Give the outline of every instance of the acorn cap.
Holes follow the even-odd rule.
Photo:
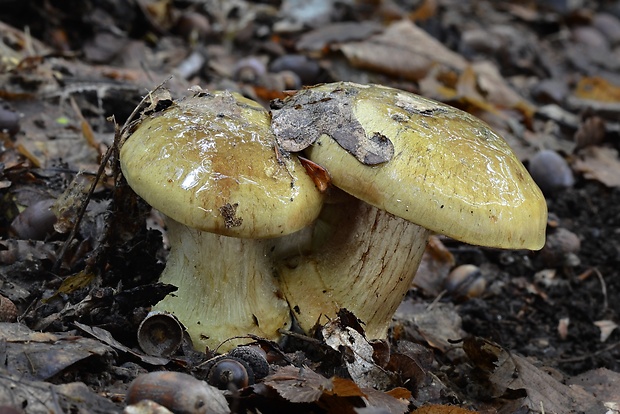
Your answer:
[[[322,205],[322,196],[295,156],[278,159],[274,147],[275,138],[270,129],[269,113],[260,105],[235,93],[225,92],[200,93],[175,102],[165,110],[144,116],[137,128],[124,144],[120,154],[122,171],[131,188],[149,204],[164,214],[185,225],[200,230],[228,236],[247,238],[269,238],[291,233],[308,225],[316,218]]]
[[[322,85],[308,89],[325,92],[325,99],[341,99],[368,136],[378,136],[391,141],[394,151],[390,160],[374,166],[363,164],[326,134],[321,135],[307,151],[309,158],[327,169],[335,186],[377,207],[431,230],[470,244],[502,248],[540,249],[544,245],[547,216],[547,206],[542,193],[506,142],[487,125],[472,115],[447,105],[396,89],[374,85],[368,86],[342,82]],[[305,108],[296,106],[297,114]],[[297,94],[309,93],[305,89]]]

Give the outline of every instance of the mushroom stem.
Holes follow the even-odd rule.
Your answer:
[[[344,203],[326,204],[314,227],[311,242],[300,252],[294,253],[289,245],[288,255],[281,253],[278,269],[281,287],[295,318],[304,331],[309,332],[317,322],[323,323],[329,318],[333,318],[340,308],[346,308],[365,324],[366,336],[370,338],[385,338],[392,317],[410,287],[428,240],[428,230],[347,195]],[[279,239],[278,243],[287,245],[294,235]]]
[[[185,326],[197,349],[208,347],[212,350],[228,338],[252,334],[274,340],[280,338],[279,329],[289,327],[291,321],[289,309],[276,284],[273,274],[273,266],[267,254],[272,241],[222,236],[193,229],[168,218],[167,223],[171,249],[166,267],[160,279],[163,283],[170,283],[180,288],[174,295],[169,295],[157,305],[157,309],[170,310]],[[218,350],[225,351],[251,339],[226,341]]]

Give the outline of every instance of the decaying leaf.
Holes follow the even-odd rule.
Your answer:
[[[355,101],[360,91],[353,87],[344,85],[332,91],[327,91],[315,88],[303,90],[279,103],[272,110],[272,128],[277,137],[278,143],[283,150],[294,152],[299,152],[311,145],[323,134],[327,134],[361,162],[368,165],[375,165],[389,161],[394,153],[394,147],[389,138],[382,134],[379,130],[373,131],[365,130],[355,115]]]
[[[374,70],[398,78],[403,78],[417,81],[424,77],[434,66],[439,65],[452,70],[463,70],[468,63],[463,57],[447,48],[426,32],[408,20],[405,19],[391,25],[383,32],[360,42],[351,42],[340,45],[340,49],[352,65],[359,68]]]
[[[113,351],[107,346],[92,339],[61,334],[57,335],[53,334],[39,333],[32,331],[23,325],[15,323],[0,323],[0,341],[4,342],[3,351],[3,366],[7,372],[18,376],[24,380],[47,380],[64,371],[73,365],[88,358],[95,356],[103,357]]]
[[[574,161],[573,168],[578,172],[582,172],[585,178],[596,180],[609,187],[620,187],[620,159],[618,155],[618,151],[612,148],[596,146],[591,146],[579,150],[579,158]]]
[[[0,264],[9,265],[17,262],[32,261],[48,261],[52,262],[56,260],[58,252],[62,249],[62,242],[47,242],[31,240],[22,240],[10,239],[0,241]]]
[[[363,22],[341,22],[329,24],[308,32],[301,36],[296,45],[297,49],[310,52],[317,52],[337,42],[358,41],[362,40],[373,34],[382,31],[382,25],[372,21],[367,21]]]
[[[298,403],[305,403],[318,401],[324,392],[333,390],[333,384],[331,380],[316,373],[307,367],[298,368],[293,366],[286,366],[279,369],[273,374],[266,377],[262,383],[276,390],[280,396],[291,402]]]
[[[27,407],[27,412],[36,413],[86,412],[97,413],[110,413],[119,411],[117,406],[109,400],[93,392],[83,383],[72,383],[55,385],[48,382],[30,381],[19,374],[12,374],[0,368],[0,404],[9,413],[11,407]],[[13,412],[20,412],[14,408]]]
[[[601,402],[591,394],[579,389],[569,387],[534,365],[524,357],[508,352],[495,343],[479,338],[469,337],[463,343],[463,348],[473,363],[488,375],[488,379],[492,388],[491,392],[494,397],[500,397],[510,395],[521,395],[521,404],[534,412],[563,413],[581,412],[590,413],[605,412]]]
[[[572,387],[580,387],[596,396],[599,400],[603,401],[606,407],[610,409],[609,414],[616,412],[620,409],[620,373],[604,368],[600,368],[591,370],[567,380],[567,384]]]
[[[477,412],[454,406],[430,404],[419,408],[414,411],[413,410],[413,414],[474,414]]]
[[[337,318],[324,325],[321,332],[326,344],[335,350],[341,352],[344,357],[346,367],[352,379],[361,387],[376,388],[384,390],[390,388],[392,379],[388,372],[375,364],[373,357],[374,350],[372,346],[361,333],[351,327],[341,323],[340,318]]]
[[[464,333],[461,327],[461,319],[454,305],[450,303],[437,303],[430,307],[425,304],[417,304],[405,299],[398,309],[394,317],[397,325],[401,325],[404,330],[410,329],[416,331],[410,336],[421,337],[432,347],[444,352],[452,350],[452,354],[455,354],[454,345],[450,342],[463,337]]]
[[[317,374],[308,367],[285,366],[279,369],[273,374],[264,379],[263,384],[273,389],[284,399],[293,403],[315,403],[330,413],[354,412],[352,407],[359,407],[364,405],[368,408],[380,409],[382,413],[395,414],[401,414],[407,412],[408,400],[411,396],[410,392],[402,388],[397,388],[388,392],[384,392],[371,388],[361,388],[352,380],[336,377],[329,379]]]
[[[583,77],[578,83],[574,93],[577,98],[605,102],[620,102],[620,88],[601,77]]]
[[[107,344],[113,348],[130,354],[142,360],[142,361],[151,365],[164,365],[168,363],[170,359],[152,356],[139,353],[122,344],[113,338],[111,333],[101,328],[88,326],[75,321],[75,325],[83,331],[93,336],[102,342]]]

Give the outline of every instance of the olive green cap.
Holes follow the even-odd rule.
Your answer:
[[[368,137],[380,137],[380,141],[390,140],[394,154],[388,153],[385,162],[366,166],[324,132],[308,149],[308,158],[327,169],[335,186],[377,207],[431,230],[471,244],[502,248],[540,249],[544,244],[547,219],[547,206],[542,193],[507,143],[487,125],[472,115],[447,105],[396,89],[373,85],[360,85],[342,82],[317,86],[297,93],[324,94],[324,100],[340,99],[351,115],[352,122],[359,123]],[[368,147],[376,154],[387,145],[375,146]],[[298,115],[305,109],[297,104],[294,109]],[[314,111],[319,112],[320,105],[311,105]],[[284,108],[295,103],[284,101]],[[323,119],[335,114],[323,114]]]
[[[296,231],[310,224],[317,217],[322,205],[322,197],[296,156],[285,157],[277,155],[274,148],[275,138],[271,130],[269,113],[257,103],[234,93],[226,92],[208,92],[195,95],[175,102],[165,110],[144,116],[137,128],[121,147],[120,158],[122,171],[131,188],[152,206],[180,223],[199,230],[235,237],[252,238],[276,237]]]

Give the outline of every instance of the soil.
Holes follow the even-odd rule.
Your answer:
[[[476,412],[602,412],[619,409],[620,396],[610,384],[620,384],[620,301],[620,148],[620,2],[503,1],[323,2],[324,12],[289,1],[246,1],[218,2],[85,0],[69,2],[8,0],[0,10],[0,83],[2,143],[0,149],[0,284],[0,352],[7,363],[0,367],[0,411],[9,412],[121,412],[126,406],[125,393],[132,380],[148,371],[169,370],[205,378],[204,365],[215,353],[194,351],[186,342],[175,354],[158,360],[139,349],[135,333],[151,307],[175,288],[156,282],[166,262],[168,245],[162,218],[125,186],[116,160],[119,131],[145,94],[163,82],[174,98],[185,96],[192,85],[237,91],[269,107],[269,100],[285,98],[284,89],[340,80],[384,84],[429,96],[476,114],[502,133],[526,166],[534,172],[535,154],[545,147],[559,156],[559,167],[534,177],[545,192],[549,213],[546,248],[538,252],[501,250],[471,246],[446,238],[436,239],[444,255],[430,254],[422,268],[431,269],[411,289],[388,337],[392,365],[378,363],[379,345],[375,344],[375,364],[388,374],[390,386],[373,392],[351,373],[344,349],[358,349],[344,342],[340,351],[329,349],[322,338],[294,335],[282,346],[257,338],[257,342],[271,357],[273,377],[225,395],[234,412],[410,412],[432,403],[438,412],[456,406]],[[485,290],[468,295],[446,293],[441,286],[451,269],[464,264],[475,264],[486,283]],[[553,377],[566,401],[545,389],[547,411],[534,399],[539,369]],[[499,373],[503,352],[514,356],[526,385],[509,385]],[[390,29],[403,30],[437,53],[411,52]],[[37,342],[62,345],[42,361],[22,360]],[[409,309],[438,310],[429,325],[443,327],[457,322],[443,334],[425,326]],[[343,312],[334,329],[363,331],[354,318]],[[284,382],[291,366],[309,368],[296,385]],[[387,62],[373,59],[383,49],[400,48]],[[62,395],[56,404],[35,402],[54,394]],[[473,62],[491,63],[497,70],[495,76]],[[476,340],[495,344],[492,358]],[[598,387],[591,384],[594,373],[603,377]],[[579,379],[584,392],[567,387]],[[72,402],[71,395],[88,395],[83,402]],[[344,22],[355,26],[346,30],[334,24]],[[17,309],[3,308],[9,300]],[[292,389],[306,391],[301,398]]]

